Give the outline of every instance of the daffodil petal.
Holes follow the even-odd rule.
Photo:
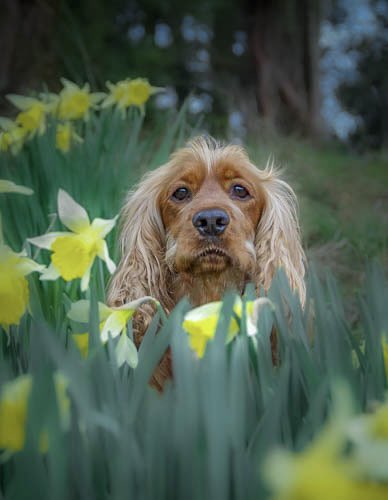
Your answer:
[[[31,259],[24,257],[22,257],[19,264],[18,263],[18,268],[22,273],[25,276],[31,273],[36,271],[39,272],[43,272],[45,268],[45,266],[37,263],[35,262]]]
[[[127,322],[131,316],[127,311],[114,311],[107,319],[101,332],[101,338],[102,342],[107,342],[110,335],[113,339],[117,336],[125,329]]]
[[[68,318],[74,321],[82,323],[88,323],[90,314],[90,300],[79,300],[71,305],[70,309],[67,314]],[[100,321],[105,320],[111,314],[113,310],[104,304],[100,302],[98,302],[99,317]]]
[[[78,334],[72,334],[72,338],[80,352],[83,358],[87,358],[88,354],[89,346],[89,334],[87,333],[82,333]]]
[[[63,86],[63,87],[72,89],[73,90],[78,90],[79,88],[76,84],[67,79],[63,77],[61,77],[60,80]]]
[[[65,226],[72,231],[78,233],[86,229],[90,226],[90,223],[88,215],[85,209],[74,200],[65,190],[59,189],[58,196],[58,214],[60,219]]]
[[[80,300],[72,304],[67,314],[67,317],[72,320],[77,322],[86,323],[89,321],[90,309],[90,300]]]
[[[12,251],[3,245],[0,249],[0,313],[0,325],[7,327],[12,324],[19,324],[21,318],[28,308],[29,298],[29,289],[28,282],[24,276],[20,268],[21,260],[24,258],[19,258],[17,254]]]
[[[95,228],[98,232],[100,237],[103,238],[112,230],[115,225],[118,218],[118,215],[112,219],[106,219],[98,218],[94,219],[91,225],[94,230]]]
[[[160,303],[157,300],[151,296],[144,296],[142,297],[134,300],[117,307],[111,307],[110,309],[114,311],[126,311],[131,310],[133,314],[137,308],[144,303],[148,302],[152,302],[156,304]]]
[[[91,270],[93,264],[93,260],[92,263],[89,265],[81,279],[81,291],[83,291],[83,292],[87,290],[89,285]]]
[[[38,102],[40,102],[38,100],[30,97],[22,96],[13,94],[9,94],[5,97],[17,108],[23,111],[28,109]]]
[[[98,252],[98,256],[103,260],[104,260],[107,266],[110,273],[113,274],[116,269],[116,265],[115,264],[111,259],[109,255],[108,247],[105,241],[102,241],[101,248],[102,249]]]
[[[246,311],[248,312],[247,317],[248,315],[247,326],[247,334],[250,336],[256,335],[258,333],[257,328],[257,324],[260,313],[264,307],[269,307],[272,311],[275,310],[275,306],[271,300],[266,297],[261,297],[256,299],[250,307],[251,311]]]
[[[95,104],[99,102],[106,97],[106,93],[102,92],[96,92],[90,95],[91,99],[91,101]]]
[[[248,317],[247,320],[247,335],[252,337],[256,335],[257,335],[258,332],[256,324],[251,317]]]
[[[8,180],[0,179],[0,193],[18,193],[26,195],[31,195],[33,194],[33,190],[27,187],[15,184],[14,182]]]
[[[117,364],[120,368],[125,362],[132,368],[136,368],[138,361],[138,353],[136,347],[131,339],[124,333],[123,333],[120,338],[115,350]]]
[[[40,280],[43,281],[53,281],[59,278],[60,274],[53,264],[50,264],[47,268],[43,270],[41,275],[40,276]]]
[[[40,236],[35,237],[26,239],[28,242],[40,248],[50,250],[53,243],[58,237],[61,237],[66,235],[70,235],[73,233],[67,232],[53,232],[51,233],[47,233]]]
[[[12,451],[18,451],[23,448],[25,440],[25,425],[27,418],[28,402],[32,386],[32,379],[31,375],[22,375],[13,380],[3,384],[0,395],[0,415],[1,419],[0,432],[0,448]]]
[[[195,308],[190,311],[186,314],[185,318],[193,321],[198,320],[205,319],[211,315],[215,314],[219,314],[222,306],[222,302],[218,301],[210,302],[201,306]]]
[[[15,125],[14,121],[11,120],[11,119],[3,117],[0,117],[0,128],[6,131],[8,131],[12,129]]]

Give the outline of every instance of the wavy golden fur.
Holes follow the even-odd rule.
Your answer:
[[[247,282],[254,282],[257,288],[268,289],[275,272],[280,266],[284,269],[294,290],[298,291],[302,304],[305,299],[304,266],[304,253],[301,245],[295,194],[290,186],[280,178],[271,164],[261,170],[252,164],[242,147],[231,145],[224,146],[209,138],[198,137],[172,155],[167,163],[146,175],[135,189],[129,193],[121,213],[121,261],[109,287],[108,300],[111,305],[119,305],[149,294],[157,299],[168,313],[181,298],[186,295],[195,306],[221,298],[226,289],[231,288],[242,292]],[[135,342],[139,344],[154,313],[152,306],[143,306],[134,319]],[[170,358],[166,355],[154,377],[154,384],[160,387],[164,379],[171,374]]]

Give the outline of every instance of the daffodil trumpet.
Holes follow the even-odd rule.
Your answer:
[[[44,266],[36,263],[31,259],[27,257],[27,253],[24,251],[17,253],[11,250],[3,241],[1,222],[0,218],[0,316],[0,324],[7,333],[10,325],[18,325],[22,317],[28,308],[29,302],[29,285],[26,276],[33,272],[43,272]]]

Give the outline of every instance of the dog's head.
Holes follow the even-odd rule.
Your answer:
[[[257,175],[257,169],[251,165],[241,149],[236,147],[214,148],[209,155],[208,144],[197,140],[189,148],[179,151],[174,155],[170,169],[171,177],[163,188],[158,201],[162,220],[166,233],[166,255],[167,263],[172,272],[196,274],[219,274],[231,268],[245,275],[253,276],[256,264],[255,241],[256,232],[265,203],[265,192],[262,188]]]
[[[129,196],[122,212],[121,261],[110,288],[110,301],[118,303],[143,295],[154,295],[169,309],[181,294],[177,293],[179,287],[190,295],[184,284],[195,282],[196,288],[201,287],[201,282],[216,289],[218,294],[222,294],[228,286],[238,287],[250,280],[267,289],[277,268],[283,267],[293,288],[297,290],[304,301],[304,256],[300,241],[295,195],[292,190],[270,167],[260,170],[252,164],[243,149],[237,146],[220,146],[212,140],[199,137],[172,155],[168,163],[147,175]]]

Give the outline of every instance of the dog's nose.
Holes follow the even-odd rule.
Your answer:
[[[202,236],[217,236],[223,233],[228,225],[230,220],[228,214],[224,210],[216,209],[209,209],[207,210],[199,211],[192,217],[192,222],[194,226]]]

